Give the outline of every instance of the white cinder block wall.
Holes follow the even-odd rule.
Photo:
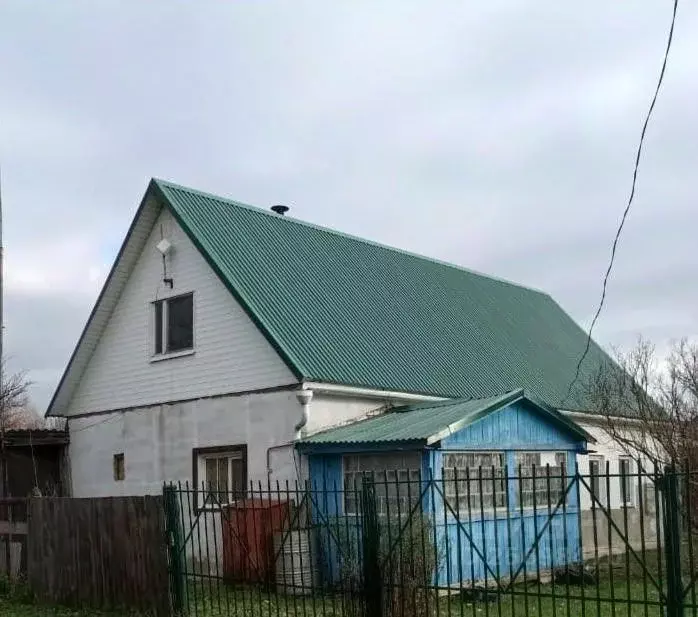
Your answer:
[[[130,411],[79,419],[71,421],[71,455],[73,492],[75,497],[153,494],[161,493],[163,482],[176,481],[193,482],[193,448],[247,444],[249,480],[267,482],[267,448],[289,442],[293,437],[293,428],[300,418],[301,408],[292,391],[282,391],[249,395],[209,398],[180,403],[149,406]],[[272,480],[295,480],[296,474],[291,448],[274,450]],[[123,452],[125,463],[125,481],[115,481],[113,477],[112,456]]]
[[[589,461],[591,457],[601,457],[603,461],[602,474],[606,474],[606,461],[609,465],[610,480],[609,491],[611,508],[616,509],[621,507],[621,491],[619,478],[613,476],[620,473],[619,459],[628,455],[621,445],[613,440],[603,427],[602,420],[595,422],[580,420],[577,416],[575,420],[596,439],[597,443],[589,444],[590,454],[578,456],[579,470],[583,476],[590,474]],[[587,491],[583,490],[579,492],[582,509],[589,509],[591,505],[591,499]],[[632,480],[633,497],[636,507],[638,503],[638,489],[637,475]],[[651,471],[652,467],[644,459],[642,463],[645,471]],[[632,470],[635,475],[638,471],[637,461],[633,461]],[[605,494],[606,488],[603,484],[602,489]]]

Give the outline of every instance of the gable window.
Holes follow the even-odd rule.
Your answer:
[[[476,515],[481,511],[485,511],[506,506],[507,498],[507,482],[504,469],[505,463],[504,452],[468,452],[466,453],[452,453],[444,454],[443,463],[443,479],[445,496],[453,510],[458,514],[469,513]]]
[[[566,476],[567,457],[565,452],[516,452],[516,462],[517,476],[520,472],[520,478],[516,482],[516,491],[521,505],[526,508],[555,508],[563,498],[567,487]]]
[[[633,507],[632,480],[631,474],[633,473],[632,460],[630,457],[619,457],[619,478],[620,498],[621,506],[628,507]]]
[[[153,303],[154,319],[154,355],[183,351],[193,349],[194,336],[193,323],[193,295],[192,293],[156,301]]]
[[[604,504],[604,495],[605,485],[603,484],[605,464],[603,456],[589,456],[589,485],[591,490],[592,502],[594,507],[600,503]]]
[[[421,491],[420,480],[421,456],[419,452],[393,452],[387,453],[348,455],[343,456],[344,504],[346,514],[359,514],[363,482],[364,477],[373,478],[377,513],[381,515],[406,516],[410,510],[410,505],[414,505],[419,499]]]
[[[247,472],[247,448],[243,445],[194,449],[194,485],[198,493],[198,507],[214,508],[231,503],[246,496]]]

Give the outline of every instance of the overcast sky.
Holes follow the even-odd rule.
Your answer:
[[[610,244],[629,191],[637,140],[661,64],[671,12],[671,0],[561,2],[557,0],[454,2],[367,1],[361,2],[178,2],[36,2],[4,0],[0,5],[0,147],[5,247],[6,349],[12,370],[26,369],[34,382],[32,397],[43,411],[72,350],[151,175],[258,205],[289,204],[294,216],[547,290],[585,327],[596,309]],[[646,141],[635,204],[622,239],[605,309],[595,336],[602,345],[628,347],[641,332],[661,345],[673,338],[698,335],[698,197],[694,182],[698,169],[698,4],[685,1],[679,10],[675,41],[663,90]]]

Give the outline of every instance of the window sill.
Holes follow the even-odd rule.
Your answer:
[[[188,349],[179,351],[160,354],[155,355],[151,356],[150,361],[152,363],[172,359],[194,355],[196,351],[193,349]]]

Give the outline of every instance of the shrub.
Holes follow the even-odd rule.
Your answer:
[[[435,538],[435,528],[430,518],[418,511],[410,516],[379,518],[379,536],[378,555],[382,579],[382,600],[384,604],[384,615],[405,616],[427,615],[431,597],[434,576],[441,557]],[[346,594],[345,611],[350,616],[360,614],[359,599],[364,586],[362,548],[363,544],[361,518],[349,517],[334,520],[332,524],[332,535],[337,538],[342,591]]]

